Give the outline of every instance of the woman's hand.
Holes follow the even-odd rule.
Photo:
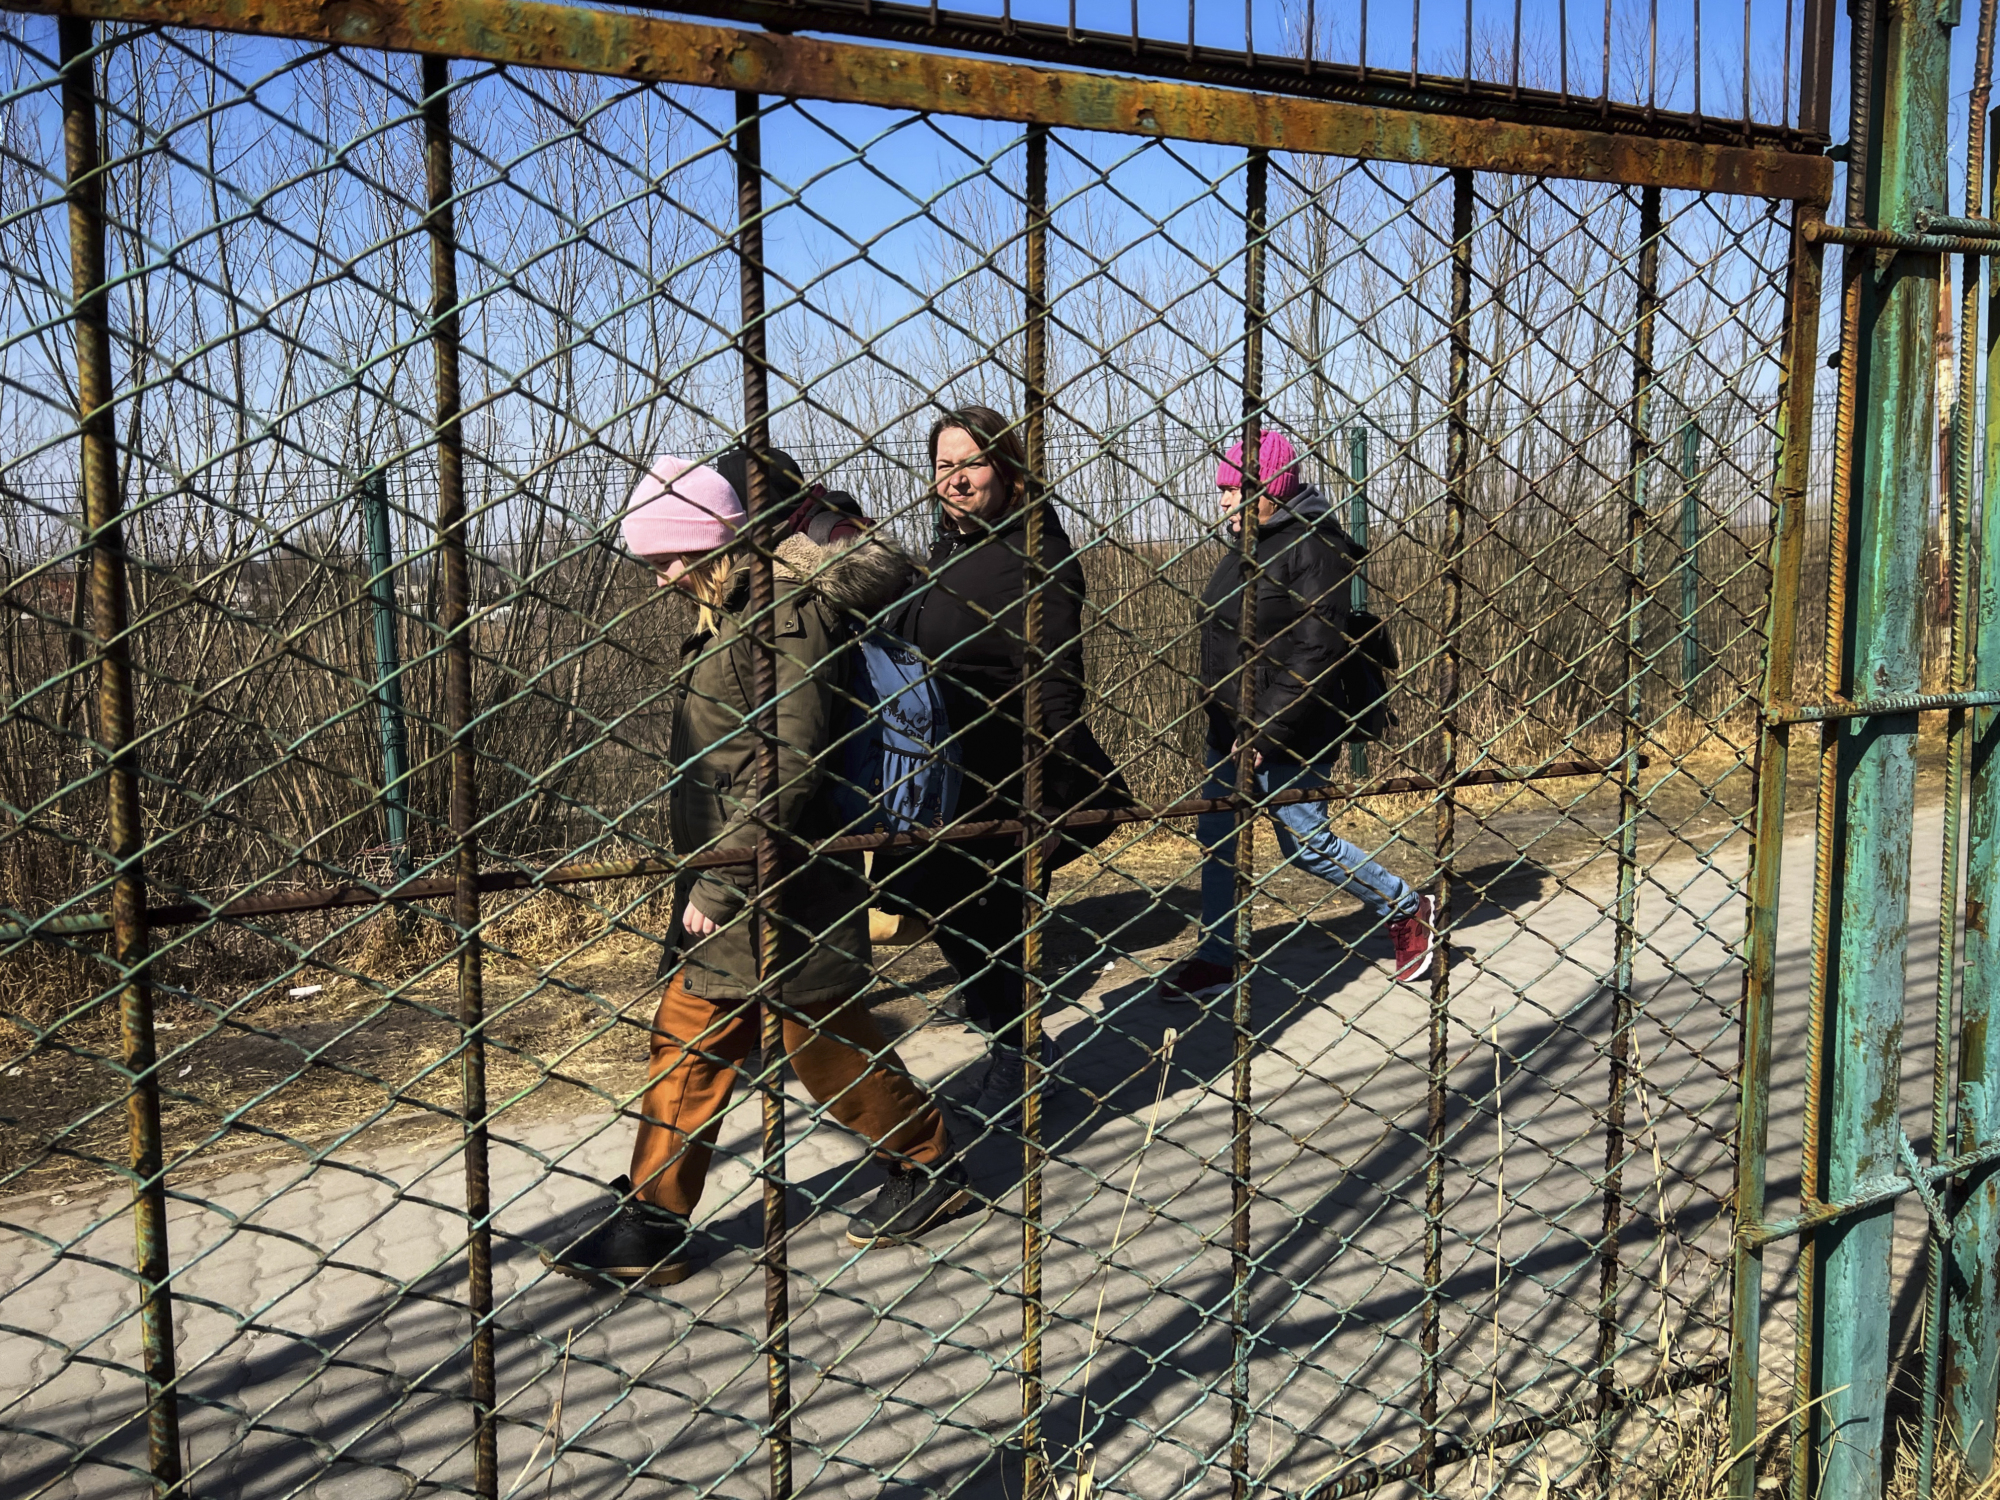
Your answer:
[[[1261,751],[1252,749],[1252,763],[1254,768],[1261,770],[1264,764],[1264,758]],[[1243,748],[1242,742],[1239,738],[1232,746],[1231,751],[1232,758],[1240,754]]]
[[[690,902],[684,908],[682,922],[685,932],[692,937],[705,937],[717,931],[719,924],[704,914]]]

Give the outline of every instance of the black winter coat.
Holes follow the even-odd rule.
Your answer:
[[[1014,818],[1021,812],[1025,740],[1022,686],[1026,650],[1024,612],[1026,511],[1023,507],[993,527],[968,534],[943,526],[928,559],[925,578],[898,621],[898,630],[936,670],[966,776],[957,808],[960,819]],[[1085,721],[1082,611],[1086,592],[1082,567],[1053,507],[1043,507],[1042,561],[1050,580],[1043,592],[1042,643],[1049,664],[1041,680],[1043,724],[1052,749],[1044,764],[1044,806],[1053,813],[1130,802],[1123,783]]]
[[[1256,552],[1262,575],[1254,624],[1256,650],[1252,660],[1254,703],[1251,742],[1269,760],[1300,764],[1320,760],[1348,735],[1350,708],[1341,687],[1342,667],[1351,648],[1345,628],[1351,609],[1351,582],[1362,551],[1338,524],[1318,491],[1308,485],[1259,529]],[[1230,533],[1230,546],[1201,597],[1201,672],[1211,749],[1228,749],[1238,738],[1240,640],[1239,621],[1244,588],[1239,538]]]

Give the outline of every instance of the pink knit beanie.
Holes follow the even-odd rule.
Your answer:
[[[1280,431],[1266,429],[1261,434],[1259,448],[1259,479],[1263,492],[1275,501],[1282,503],[1296,495],[1301,487],[1297,472],[1299,456],[1293,445]],[[1241,463],[1243,446],[1240,439],[1228,449],[1218,469],[1217,488],[1239,487],[1243,482]]]
[[[732,486],[714,468],[672,455],[660,455],[636,485],[621,524],[627,549],[640,557],[709,552],[732,541],[745,520],[745,508]]]

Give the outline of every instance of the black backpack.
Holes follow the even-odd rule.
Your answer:
[[[1400,665],[1399,657],[1385,621],[1367,610],[1356,610],[1346,615],[1343,628],[1349,647],[1339,666],[1339,690],[1349,724],[1350,739],[1379,742],[1398,721],[1388,702]]]

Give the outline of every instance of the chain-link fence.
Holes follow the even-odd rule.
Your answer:
[[[1638,1492],[1684,1474],[1772,1473],[1782,1441],[1733,1453],[1721,1393],[1756,1399],[1764,1145],[1737,1150],[1755,924],[1794,920],[1750,883],[1787,837],[1772,705],[1819,693],[1771,665],[1829,632],[1813,578],[1844,584],[1843,463],[1813,341],[1831,11],[1754,13],[1784,45],[1712,96],[1621,8],[1589,43],[1412,31],[1409,65],[1371,77],[1371,43],[1287,10],[1282,55],[1190,28],[876,6],[719,6],[768,33],[545,5],[428,12],[347,0],[250,16],[129,6],[10,20],[0,38],[7,316],[0,344],[5,655],[0,1273],[0,1441],[9,1494],[1265,1494]],[[1924,688],[1953,689],[1967,544],[1948,507],[1929,525]],[[1817,1099],[1806,1061],[1781,1046],[1751,1093]],[[1155,83],[973,57],[1111,56]],[[790,36],[806,23],[961,49],[918,53]]]

